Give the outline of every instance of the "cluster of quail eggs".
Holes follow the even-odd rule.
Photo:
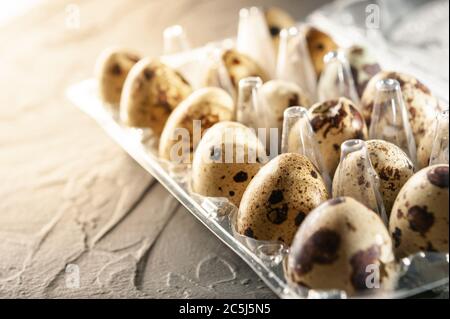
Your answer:
[[[431,153],[440,135],[433,128],[441,107],[429,89],[416,78],[403,73],[383,70],[366,48],[359,46],[340,48],[330,35],[313,26],[307,26],[301,32],[311,66],[317,81],[327,67],[325,56],[331,51],[343,51],[347,61],[341,67],[348,70],[357,96],[354,100],[345,92],[333,99],[319,100],[298,83],[271,75],[249,55],[234,48],[223,49],[202,77],[200,89],[191,85],[181,73],[157,58],[141,57],[137,54],[120,48],[105,50],[98,59],[96,67],[99,95],[103,101],[119,112],[121,122],[127,126],[149,129],[159,138],[159,158],[170,162],[179,151],[190,164],[190,191],[203,196],[224,198],[237,207],[235,230],[241,235],[255,240],[279,242],[290,247],[285,263],[285,276],[290,284],[313,289],[340,289],[351,295],[367,290],[368,266],[378,267],[382,289],[393,289],[397,277],[395,260],[421,251],[448,253],[449,191],[449,171],[448,160],[429,166]],[[310,157],[308,149],[268,155],[267,143],[237,118],[241,80],[258,77],[263,84],[257,88],[257,102],[264,107],[260,126],[279,130],[279,143],[284,121],[283,113],[290,107],[300,106],[306,108],[311,135],[306,137],[313,140],[317,149],[322,165]],[[373,110],[378,107],[377,82],[388,79],[397,81],[419,158],[412,158],[399,145],[370,135]],[[287,13],[278,8],[269,8],[262,11],[275,53],[281,43],[280,32],[284,29],[295,27],[295,22]],[[178,129],[184,129],[188,134],[186,144],[175,138]],[[358,152],[343,148],[351,141],[357,141],[361,147]],[[324,178],[324,171],[332,177],[333,188],[329,188]],[[200,137],[194,137],[195,124],[200,126]],[[448,136],[446,148],[441,146],[442,152],[448,152]],[[341,83],[328,83],[333,87]]]

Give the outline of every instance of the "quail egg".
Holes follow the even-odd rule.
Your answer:
[[[417,165],[419,168],[423,168],[429,165],[430,158],[433,145],[435,132],[431,129],[426,132],[420,142],[420,143],[417,148]]]
[[[427,87],[414,77],[402,73],[383,71],[373,77],[368,83],[361,100],[361,108],[367,124],[369,125],[376,93],[376,83],[381,80],[386,79],[392,79],[397,80],[400,84],[403,97],[409,116],[412,131],[417,145],[420,145],[420,141],[424,136],[426,131],[430,129],[437,114],[440,110],[438,101],[431,93]]]
[[[251,77],[259,77],[264,82],[270,79],[263,69],[250,57],[233,49],[227,49],[221,55],[221,59],[227,72],[234,96],[237,96],[239,81],[244,78]],[[205,83],[206,81],[206,86],[216,86],[223,87],[223,82],[220,78],[222,76],[219,66],[213,64],[207,73]],[[226,89],[228,88],[224,87],[222,88]]]
[[[333,197],[339,197],[348,196],[358,201],[378,214],[382,218],[383,222],[387,223],[387,218],[379,188],[379,183],[377,174],[371,163],[369,153],[365,142],[361,140],[347,140],[341,146],[341,159],[334,175],[332,189]]]
[[[330,100],[318,103],[314,105],[308,110],[310,117],[311,125],[315,134],[317,142],[319,145],[321,153],[324,158],[324,163],[330,175],[334,175],[335,170],[339,163],[340,157],[340,147],[343,142],[350,139],[361,139],[363,140],[367,138],[367,128],[362,116],[355,105],[348,98],[340,98],[337,100]]]
[[[296,84],[292,82],[280,80],[271,80],[262,85],[259,91],[259,96],[264,106],[265,116],[267,123],[267,128],[277,128],[280,134],[283,126],[283,115],[286,108],[293,106],[301,106],[308,108],[311,104],[309,99],[305,92]]]
[[[267,162],[267,158],[264,147],[253,131],[241,124],[236,122],[224,121],[213,125],[205,134],[199,143],[194,154],[192,166],[192,181],[191,185],[193,192],[204,196],[213,197],[221,197],[228,198],[229,201],[238,207],[243,193],[250,181],[263,165]]]
[[[449,164],[449,110],[447,108],[437,116],[434,124],[434,128],[428,129],[417,148],[417,158],[419,169],[429,165],[440,164]]]
[[[193,153],[204,131],[220,121],[228,121],[232,120],[234,109],[234,104],[232,99],[228,93],[219,88],[210,87],[200,89],[195,91],[183,101],[180,104],[170,115],[166,123],[159,142],[159,156],[164,159],[173,161],[176,157],[184,160],[189,159],[189,163]],[[178,129],[185,129],[189,133],[188,137],[178,133]],[[196,128],[195,120],[199,121]],[[198,132],[193,131],[198,128]],[[198,133],[198,137],[193,135]],[[178,154],[181,150],[182,154]],[[177,147],[178,144],[182,147]]]
[[[165,123],[169,115],[178,105],[183,100],[192,92],[190,84],[185,80],[181,74],[157,60],[146,58],[138,62],[131,70],[125,81],[120,104],[120,110],[121,120],[128,126],[144,128],[151,128],[156,135],[160,135],[163,129]]]
[[[308,213],[317,206],[328,198],[327,190],[319,172],[306,156],[295,153],[284,153],[274,158],[260,170],[249,184],[242,197],[237,218],[237,230],[240,234],[260,240],[270,240],[279,241],[290,244],[296,231]]]
[[[265,17],[268,28],[276,50],[278,50],[279,44],[279,39],[280,33],[282,29],[286,29],[295,25],[295,21],[288,13],[281,9],[277,7],[271,7],[264,10]]]
[[[439,164],[424,168],[411,177],[405,185],[401,189],[394,203],[389,222],[389,229],[393,237],[397,257],[401,258],[420,251],[434,251],[448,253],[449,227],[449,166],[445,164]]]
[[[381,140],[367,140],[366,144],[372,165],[379,177],[380,183],[380,191],[386,211],[389,216],[394,202],[400,190],[407,181],[414,173],[414,168],[413,164],[406,154],[398,147],[391,143]]]
[[[397,278],[391,239],[387,230],[378,215],[350,197],[338,197],[325,202],[308,215],[296,234],[287,259],[286,275],[290,283],[314,289],[335,289],[342,290],[351,295],[375,290],[372,288],[390,289],[394,286]]]
[[[324,57],[328,52],[337,50],[338,46],[330,36],[314,27],[309,27],[306,31],[306,38],[308,50],[316,73],[318,79],[324,67]]]
[[[118,108],[123,87],[126,78],[130,70],[140,59],[139,55],[136,54],[123,49],[113,48],[108,48],[100,54],[97,60],[95,68],[95,75],[98,81],[99,95],[104,102],[111,104],[114,108]]]
[[[345,54],[348,60],[354,80],[358,95],[361,97],[367,84],[371,78],[381,71],[381,68],[374,57],[371,55],[367,48],[359,46],[352,46],[345,50]]]

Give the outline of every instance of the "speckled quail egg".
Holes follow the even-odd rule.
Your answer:
[[[409,75],[396,72],[382,71],[373,77],[368,83],[361,100],[361,106],[364,118],[369,125],[376,93],[376,84],[379,80],[388,79],[392,79],[397,80],[400,84],[406,108],[409,113],[409,117],[412,131],[417,145],[419,145],[421,140],[425,134],[425,132],[431,128],[436,115],[440,110],[438,100],[433,96],[428,88],[417,79]]]
[[[130,70],[140,59],[139,55],[124,49],[114,48],[108,48],[101,53],[96,62],[95,69],[95,74],[98,84],[99,95],[104,102],[111,104],[114,108],[118,108],[123,87],[126,78]]]
[[[366,144],[372,165],[380,179],[380,192],[383,198],[383,202],[385,206],[386,212],[389,216],[394,202],[400,190],[403,186],[414,173],[414,165],[405,152],[395,145],[383,140],[367,140]]]
[[[338,46],[330,36],[318,29],[314,27],[308,27],[305,35],[307,43],[308,50],[318,79],[324,67],[324,57],[328,52],[337,50]]]
[[[362,116],[355,105],[348,98],[340,98],[337,100],[330,100],[318,103],[314,105],[308,110],[310,117],[311,124],[315,134],[317,142],[319,145],[321,153],[324,158],[324,162],[329,174],[334,175],[335,170],[339,163],[340,157],[340,147],[343,142],[350,139],[367,139],[367,128]]]
[[[448,243],[449,237],[449,166],[445,164],[439,164],[424,168],[411,177],[408,181],[402,188],[399,193],[393,207],[389,222],[389,229],[393,238],[397,257],[401,258],[420,251],[435,251],[448,253],[449,249]]]
[[[347,143],[341,147],[342,151],[342,157],[334,175],[332,187],[332,193],[333,197],[349,196],[363,204],[368,208],[379,214],[383,221],[387,222],[383,205],[382,199],[379,188],[378,176],[372,166],[366,144],[360,140],[352,140],[344,142]]]
[[[222,89],[213,87],[199,89],[195,91],[188,97],[170,114],[160,138],[159,145],[159,156],[164,159],[174,161],[176,156],[182,159],[189,159],[189,163],[193,153],[204,131],[220,121],[231,121],[234,113],[234,102],[230,95]],[[187,136],[181,135],[176,131],[180,129],[186,129],[189,134],[189,140],[186,140]],[[194,136],[194,126],[198,127],[198,136]],[[195,120],[200,121],[194,125]],[[171,154],[175,151],[177,155]],[[183,154],[179,154],[180,150]]]
[[[428,129],[417,148],[417,165],[419,169],[434,164],[449,164],[449,112],[448,108],[442,107],[444,111],[438,115],[432,128]]]
[[[233,49],[227,49],[221,55],[221,59],[229,77],[230,83],[234,92],[234,95],[237,96],[239,81],[244,78],[249,77],[260,77],[263,82],[267,81],[269,78],[265,71],[250,57]],[[205,86],[218,86],[227,89],[226,87],[222,87],[222,82],[220,79],[221,74],[217,65],[212,65],[207,73],[205,81]]]
[[[138,62],[130,71],[125,81],[120,104],[120,112],[121,120],[128,126],[144,128],[151,128],[156,135],[160,135],[163,129],[165,123],[169,115],[192,91],[190,84],[176,71],[166,65],[155,59],[145,58]]]
[[[391,239],[386,228],[378,215],[350,197],[338,197],[325,202],[308,215],[296,234],[287,259],[286,275],[289,282],[309,288],[326,290],[331,289],[343,290],[350,295],[364,292],[380,290],[372,288],[392,289],[395,284],[397,278]]]
[[[434,140],[435,132],[434,130],[430,129],[426,131],[426,132],[420,141],[420,143],[417,147],[417,166],[420,168],[428,167],[429,163],[432,149]]]
[[[203,196],[228,198],[229,201],[238,207],[245,189],[251,180],[263,165],[267,162],[267,158],[264,147],[252,130],[245,126],[236,122],[224,121],[213,125],[205,134],[199,143],[194,154],[192,166],[192,179],[191,183],[192,191]]]
[[[379,191],[380,191],[382,197],[386,212],[389,216],[394,202],[401,188],[414,173],[414,167],[411,161],[405,153],[400,148],[393,144],[382,140],[369,140],[365,142],[372,166],[379,177],[380,185]],[[361,179],[356,187],[355,192],[360,192],[364,191],[365,181]],[[336,182],[340,177],[335,175]],[[356,172],[348,172],[350,175]],[[337,173],[339,170],[339,165],[336,171]]]
[[[281,30],[295,26],[295,21],[288,13],[281,9],[277,7],[270,7],[264,10],[265,17],[268,28],[270,34],[276,50],[278,50],[279,44],[279,38]]]
[[[259,91],[259,95],[264,106],[265,115],[267,122],[268,128],[278,128],[281,137],[281,132],[283,125],[283,114],[286,108],[293,106],[301,106],[308,108],[311,104],[309,97],[306,94],[298,85],[292,82],[280,80],[272,80],[263,84]]]
[[[247,187],[242,198],[237,218],[237,230],[240,234],[260,240],[270,240],[279,241],[290,244],[298,228],[308,213],[328,198],[327,190],[319,172],[306,156],[295,153],[284,153],[274,158],[261,169]]]
[[[370,53],[367,48],[359,46],[352,46],[345,50],[345,54],[348,60],[354,80],[354,81],[358,94],[361,98],[367,84],[371,78],[381,71],[381,67],[376,60]]]

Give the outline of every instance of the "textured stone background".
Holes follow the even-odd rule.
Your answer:
[[[211,234],[140,167],[112,142],[100,128],[65,99],[64,92],[69,85],[92,76],[94,61],[101,50],[111,44],[133,48],[148,56],[161,55],[163,28],[173,24],[180,24],[184,26],[194,46],[236,34],[238,9],[252,4],[265,5],[275,1],[168,0],[63,0],[45,2],[0,29],[0,177],[0,298],[27,297],[188,297],[271,298],[276,297],[239,258]],[[276,1],[278,6],[288,9],[298,20],[326,1]],[[80,29],[71,29],[66,26],[69,4],[76,4],[80,10]],[[69,264],[77,265],[80,276],[79,289],[74,281]]]

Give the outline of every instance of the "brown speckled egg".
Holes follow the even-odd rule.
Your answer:
[[[419,168],[423,168],[428,166],[430,161],[430,158],[434,141],[435,133],[436,132],[432,129],[428,129],[417,147],[417,165]]]
[[[411,161],[405,153],[400,148],[393,144],[382,140],[368,140],[365,143],[370,159],[371,164],[379,178],[380,185],[379,189],[388,218],[394,202],[400,190],[407,181],[414,173],[414,167]],[[375,193],[368,192],[367,188],[372,186],[366,179],[366,173],[368,170],[365,165],[369,165],[363,157],[360,151],[347,155],[346,161],[351,161],[348,169],[344,169],[344,172],[340,170],[342,164],[339,164],[334,177],[333,184],[333,196],[338,195],[335,193],[338,182],[342,184],[348,192],[348,195],[353,196],[362,192],[367,195],[368,203],[373,203],[373,205],[368,207],[375,207],[377,199]]]
[[[381,67],[377,62],[375,58],[371,55],[367,48],[359,46],[352,46],[345,50],[345,54],[348,60],[354,80],[354,82],[359,96],[361,98],[367,84],[371,78],[381,71]]]
[[[263,69],[250,57],[233,49],[229,49],[222,52],[221,58],[229,77],[235,96],[237,96],[239,81],[244,78],[249,77],[260,77],[263,82],[267,81],[269,78]],[[205,86],[217,86],[221,87],[221,82],[219,79],[219,72],[216,65],[212,65],[207,73],[205,81]]]
[[[400,190],[407,181],[414,173],[414,168],[413,164],[406,154],[398,147],[391,143],[381,140],[370,140],[366,142],[367,149],[373,166],[380,179],[380,192],[383,198],[383,201],[388,217],[390,213],[395,200]]]
[[[376,179],[376,173],[369,160],[370,156],[368,154],[367,148],[364,143],[365,148],[364,148],[350,152],[341,160],[334,175],[332,189],[332,196],[335,197],[348,196],[358,201],[363,204],[368,208],[373,210],[382,216],[382,210],[379,208],[382,200],[381,195],[379,197],[379,191]]]
[[[259,90],[259,95],[265,106],[265,114],[267,122],[269,128],[278,128],[280,137],[281,137],[281,132],[283,125],[283,120],[284,112],[288,107],[295,106],[301,106],[308,108],[311,104],[307,94],[296,84],[292,82],[280,80],[272,80],[264,83]]]
[[[138,62],[130,71],[125,81],[120,104],[120,112],[121,120],[128,126],[144,128],[151,128],[155,134],[160,135],[167,119],[170,114],[192,91],[191,87],[187,81],[176,71],[157,60],[146,58]]]
[[[315,133],[316,139],[319,145],[321,153],[324,158],[325,165],[330,175],[334,175],[335,170],[339,163],[340,157],[340,147],[343,142],[350,139],[367,139],[367,128],[361,114],[350,100],[345,98],[340,98],[337,100],[330,100],[315,104],[308,110],[312,127]]]
[[[264,147],[253,131],[240,123],[225,121],[213,125],[205,134],[198,145],[194,155],[192,166],[192,182],[191,184],[193,192],[204,196],[213,197],[224,197],[238,207],[244,191],[251,180],[267,160]]]
[[[140,59],[139,55],[124,49],[112,48],[108,48],[101,53],[96,62],[95,73],[98,83],[99,95],[103,101],[112,105],[113,107],[118,109],[123,86],[126,78],[131,69]]]
[[[439,164],[424,168],[415,174],[403,187],[398,195],[393,207],[389,222],[389,228],[393,238],[397,257],[401,258],[420,251],[429,251],[448,252],[449,228],[449,166],[445,164]]]
[[[210,87],[208,88],[202,88],[194,92],[188,97],[170,114],[160,138],[159,145],[159,156],[164,159],[174,161],[178,157],[191,160],[191,158],[199,140],[205,131],[218,122],[232,120],[234,112],[234,104],[232,99],[228,93],[219,88]],[[189,141],[182,141],[187,138],[177,133],[178,129],[185,129],[189,134]],[[194,138],[194,120],[200,121],[196,124],[198,129],[198,136]],[[179,154],[181,150],[184,154]]]
[[[440,109],[437,99],[433,96],[428,88],[417,79],[408,75],[396,72],[382,71],[373,77],[368,83],[361,100],[361,104],[363,115],[368,125],[369,125],[373,107],[376,90],[376,84],[379,80],[388,79],[396,79],[400,84],[406,107],[409,113],[409,117],[411,126],[416,143],[416,145],[420,145],[421,140],[425,134],[425,132],[431,128],[437,113]]]
[[[298,228],[308,213],[328,198],[328,193],[320,174],[311,162],[305,156],[295,153],[284,153],[273,159],[261,169],[247,187],[242,198],[237,219],[237,231],[241,234],[260,240],[278,240],[290,244]]]
[[[305,35],[307,43],[308,50],[316,73],[318,79],[324,67],[324,57],[328,52],[337,50],[338,46],[330,36],[314,27],[308,27]]]
[[[338,197],[325,202],[309,214],[296,234],[287,259],[286,276],[291,283],[314,289],[334,289],[343,290],[351,296],[361,292],[378,291],[372,284],[376,284],[374,279],[377,270],[379,275],[379,288],[384,289],[391,289],[395,284],[397,278],[391,239],[386,228],[378,215],[350,197]]]
[[[270,7],[264,10],[264,12],[266,21],[270,35],[274,44],[275,49],[278,50],[279,44],[279,37],[281,30],[295,26],[295,22],[293,18],[289,14],[283,10],[277,7]]]

